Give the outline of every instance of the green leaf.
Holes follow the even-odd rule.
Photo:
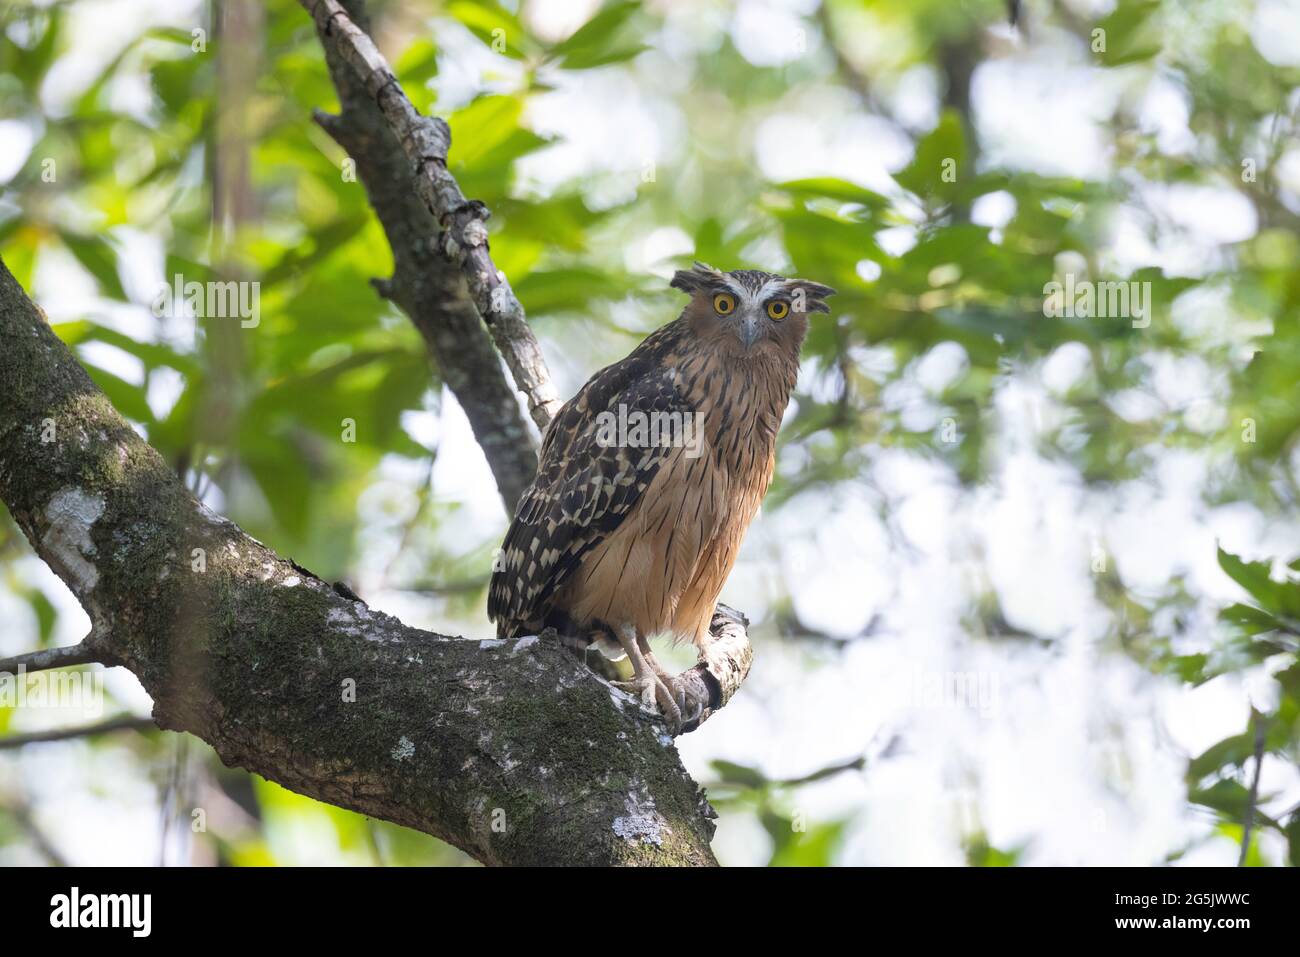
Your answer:
[[[711,766],[722,782],[744,788],[762,788],[769,782],[763,773],[756,768],[724,760],[718,759],[711,762]]]
[[[128,418],[150,426],[154,421],[154,417],[145,399],[143,389],[127,382],[114,374],[83,362],[93,381],[107,396],[117,411]]]
[[[788,181],[776,184],[776,188],[782,190],[795,197],[802,199],[824,198],[846,203],[860,204],[875,212],[883,211],[891,205],[890,200],[878,193],[845,180],[829,177],[821,177]]]
[[[912,162],[894,177],[899,185],[922,198],[950,202],[957,193],[965,174],[966,151],[961,116],[951,108],[944,110],[936,127],[918,142]]]
[[[1235,603],[1222,610],[1220,614],[1220,619],[1238,625],[1246,635],[1254,635],[1282,629],[1283,624],[1263,610],[1245,604]]]
[[[188,56],[180,58],[155,62],[149,69],[153,87],[169,113],[178,113],[191,99],[196,87],[195,80],[202,64],[202,58],[197,56]]]
[[[1247,562],[1219,547],[1217,551],[1219,565],[1229,576],[1253,596],[1257,596],[1267,591],[1272,583],[1270,577],[1271,565],[1267,562]]]
[[[1151,19],[1160,7],[1159,0],[1121,0],[1112,12],[1097,23],[1096,29],[1102,31],[1100,35],[1090,34],[1090,41],[1095,42],[1104,38],[1105,50],[1096,51],[1097,58],[1106,66],[1114,67],[1149,59],[1159,53],[1161,44],[1158,28]]]
[[[438,48],[430,39],[417,39],[403,52],[394,65],[394,72],[398,79],[404,86],[411,83],[423,84],[437,75]]]
[[[64,245],[74,256],[98,281],[103,292],[110,297],[123,301],[128,300],[117,271],[117,259],[115,249],[104,238],[84,236],[65,231],[60,231],[60,237]]]
[[[438,47],[431,40],[422,38],[412,42],[397,60],[393,67],[396,77],[415,105],[422,112],[429,112],[433,98],[427,84],[438,74],[439,52]]]
[[[188,48],[192,45],[194,37],[190,30],[176,27],[152,27],[143,34],[147,37],[177,44]]]
[[[32,588],[26,592],[26,597],[38,621],[39,647],[48,647],[51,641],[58,616],[57,611],[43,591],[38,588]]]
[[[312,510],[312,492],[315,485],[313,474],[306,468],[301,456],[279,454],[255,447],[245,445],[244,463],[264,495],[278,524],[285,530],[301,541],[308,534]]]
[[[452,135],[452,147],[448,157],[453,169],[474,168],[509,138],[518,126],[523,104],[521,99],[513,96],[489,95],[480,97],[448,117]]]
[[[644,45],[630,41],[621,43],[615,42],[614,37],[641,5],[630,1],[613,3],[602,10],[565,40],[550,48],[548,55],[554,58],[566,69],[588,69],[629,59],[646,49]]]
[[[989,842],[986,834],[981,832],[967,838],[963,843],[968,865],[972,867],[1016,867],[1026,847],[1021,846],[1006,850],[996,847]]]
[[[496,205],[502,225],[502,240],[508,243],[525,239],[538,241],[550,247],[578,251],[585,249],[589,236],[590,227],[604,217],[608,211],[594,211],[588,207],[580,195],[558,195],[542,201],[503,200]]]
[[[1250,730],[1224,739],[1211,746],[1201,754],[1190,760],[1187,773],[1188,780],[1194,783],[1211,774],[1229,767],[1241,767],[1254,754],[1254,735]]]
[[[518,19],[499,5],[488,0],[477,2],[459,0],[448,5],[448,13],[468,29],[480,40],[498,53],[516,59],[522,59],[528,52],[537,52],[538,46]]]
[[[1249,802],[1249,793],[1245,787],[1236,781],[1224,779],[1216,782],[1209,787],[1192,789],[1188,794],[1191,802],[1214,810],[1229,820],[1240,821],[1244,815]]]
[[[53,328],[62,340],[70,346],[96,341],[111,345],[141,360],[145,367],[150,370],[160,367],[170,367],[190,377],[198,372],[198,363],[193,356],[178,353],[168,345],[161,343],[141,342],[114,330],[88,321],[77,321],[59,324]]]
[[[263,273],[261,281],[264,292],[289,277],[305,272],[354,238],[369,222],[368,214],[334,220],[322,230],[312,234],[308,244],[287,249],[278,261]]]
[[[490,154],[481,158],[471,166],[457,167],[459,182],[465,193],[489,204],[495,210],[510,193],[513,180],[513,165],[517,159],[549,145],[550,141],[529,130],[517,127],[495,145]]]
[[[50,10],[45,27],[36,43],[28,50],[6,39],[5,43],[15,55],[14,71],[30,89],[35,89],[53,63],[62,24],[62,11],[56,8]],[[0,19],[0,28],[4,20]]]
[[[1262,608],[1275,615],[1290,617],[1300,616],[1300,584],[1289,582],[1277,582],[1271,578],[1271,563],[1264,561],[1247,562],[1219,547],[1218,560],[1223,571],[1249,593]]]
[[[530,316],[534,316],[554,312],[584,310],[594,298],[617,298],[629,291],[627,282],[620,277],[596,269],[570,268],[545,271],[534,271],[523,277],[514,287],[516,294]]]
[[[764,821],[769,833],[773,836],[776,847],[768,865],[774,867],[827,867],[833,863],[834,852],[841,842],[846,825],[844,821],[813,825],[805,831],[794,830],[792,821],[774,816],[770,821]],[[783,827],[787,832],[785,841],[776,842],[776,835]]]
[[[590,69],[626,61],[634,58],[649,47],[639,43],[626,43],[606,48],[587,48],[575,51],[565,58],[563,68],[571,70],[581,70]]]

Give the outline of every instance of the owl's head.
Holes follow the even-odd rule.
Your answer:
[[[732,353],[755,355],[775,349],[788,353],[797,353],[807,331],[808,313],[830,311],[824,299],[836,292],[832,287],[802,279],[788,278],[757,270],[722,271],[698,262],[689,270],[678,270],[669,284],[693,297],[683,314],[697,334],[724,346]]]

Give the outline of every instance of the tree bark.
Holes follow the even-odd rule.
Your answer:
[[[376,103],[349,65],[326,45],[326,59],[342,108],[338,117],[317,111],[315,121],[348,153],[386,235],[394,257],[393,278],[375,283],[380,293],[396,303],[419,330],[445,382],[463,408],[494,475],[508,516],[537,470],[536,444],[496,351],[468,291],[461,270],[435,247],[440,226],[418,193],[412,165]],[[357,0],[346,5],[361,29],[368,29],[362,4]]]
[[[451,142],[449,125],[439,117],[423,117],[407,97],[387,63],[365,31],[355,24],[338,0],[298,0],[314,19],[321,42],[332,58],[350,67],[358,84],[377,107],[393,138],[399,143],[412,168],[415,191],[442,228],[441,251],[460,268],[473,302],[486,324],[519,389],[527,399],[529,411],[540,430],[544,431],[561,405],[539,345],[526,320],[525,312],[504,273],[496,267],[490,253],[486,223],[489,213],[482,202],[467,199],[446,166]]]

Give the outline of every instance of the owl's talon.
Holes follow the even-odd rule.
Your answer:
[[[660,714],[666,721],[671,735],[676,736],[682,727],[682,715],[678,700],[684,700],[684,696],[674,680],[669,676],[652,673],[626,681],[615,681],[610,684],[638,697],[645,711]]]
[[[677,702],[682,692],[676,681],[659,667],[647,645],[643,649],[642,642],[633,627],[625,626],[617,631],[616,636],[619,643],[627,653],[633,666],[634,678],[627,682],[615,682],[615,684],[640,696],[644,708],[652,713],[657,710],[665,718],[671,735],[675,736],[680,732],[682,725],[681,709]]]
[[[624,681],[611,681],[612,685],[640,699],[642,706],[648,710],[655,710],[654,682],[651,678],[643,677]]]
[[[660,711],[665,718],[671,735],[675,736],[679,734],[683,725],[682,706],[685,702],[685,696],[678,682],[669,675],[657,675],[656,688],[656,693],[659,699]]]

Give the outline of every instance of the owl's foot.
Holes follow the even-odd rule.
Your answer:
[[[627,652],[634,669],[634,679],[624,682],[612,682],[616,686],[639,696],[645,709],[653,712],[657,709],[667,722],[670,735],[677,736],[683,724],[679,702],[682,698],[682,693],[675,680],[651,663],[643,652],[634,631],[626,629],[619,633],[619,642]]]
[[[681,675],[675,675],[666,670],[659,662],[650,647],[643,647],[643,652],[647,662],[661,682],[669,688],[680,715],[679,723],[673,735],[680,734],[683,727],[689,726],[698,721],[702,708],[700,702],[692,698],[688,691],[688,684]]]
[[[690,693],[691,689],[685,675],[673,675],[664,670],[657,662],[652,660],[652,665],[655,669],[660,680],[667,685],[671,692],[680,716],[674,735],[681,734],[683,728],[692,730],[696,727],[703,708],[701,701]]]
[[[670,734],[677,736],[682,726],[682,716],[678,701],[681,696],[674,680],[669,676],[660,676],[652,671],[628,681],[612,681],[614,686],[638,696],[641,700],[642,706],[648,711],[661,713],[667,723]]]

